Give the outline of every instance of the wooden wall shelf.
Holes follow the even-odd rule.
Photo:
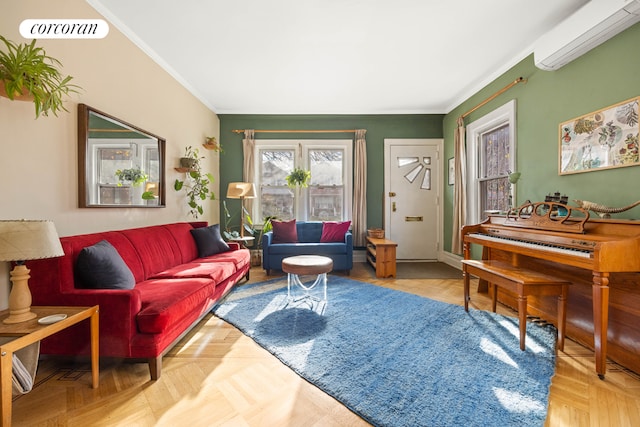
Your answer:
[[[183,173],[187,173],[193,170],[189,168],[179,167],[175,167],[174,169],[178,172]]]

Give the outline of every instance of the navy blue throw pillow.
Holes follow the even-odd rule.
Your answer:
[[[115,248],[107,240],[103,240],[93,245],[83,248],[78,257],[75,267],[76,277],[82,287],[96,289],[133,289],[135,284],[135,279],[131,271]]]
[[[195,228],[190,231],[196,243],[198,249],[199,257],[206,257],[231,250],[230,248],[222,238],[220,233],[219,224],[215,224],[207,227]]]

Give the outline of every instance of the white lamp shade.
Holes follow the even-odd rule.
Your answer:
[[[0,261],[22,261],[63,256],[64,254],[60,241],[53,222],[45,220],[0,220]]]
[[[256,191],[254,183],[240,182],[232,182],[228,184],[227,194],[227,198],[233,198],[237,199],[242,198],[256,198]]]

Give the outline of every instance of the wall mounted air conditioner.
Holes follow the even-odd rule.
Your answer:
[[[609,39],[625,29],[640,21],[640,0],[592,0],[535,42],[534,55],[535,66],[544,70],[556,70]]]

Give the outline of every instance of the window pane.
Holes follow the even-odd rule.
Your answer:
[[[482,144],[483,160],[481,177],[486,178],[504,176],[509,173],[510,157],[509,124],[503,126],[486,133],[482,134]]]
[[[401,167],[416,163],[419,161],[418,157],[398,157],[397,161],[398,163],[398,167]]]
[[[286,186],[286,177],[294,168],[294,150],[260,150],[261,161],[260,180],[261,185]]]
[[[426,168],[424,177],[421,185],[421,189],[430,190],[431,190],[431,170],[430,168]]]
[[[311,176],[311,185],[343,185],[343,150],[339,149],[313,149],[309,151],[309,161]]]
[[[344,190],[343,186],[316,186],[312,185],[308,187],[309,193],[309,216],[308,220],[313,221],[338,221],[342,220],[342,203],[344,199]]]
[[[260,151],[260,170],[259,175],[260,199],[259,204],[260,208],[259,217],[256,221],[261,222],[263,218],[270,216],[274,216],[281,220],[287,220],[295,218],[293,192],[286,186],[286,177],[294,168],[294,150],[278,150],[266,149]]]
[[[409,182],[413,183],[417,177],[424,167],[422,164],[420,164],[404,176]]]
[[[116,184],[118,179],[115,173],[119,169],[129,169],[134,167],[133,163],[132,150],[128,148],[97,148],[98,166],[98,183],[103,184]]]
[[[311,184],[306,190],[308,193],[307,204],[308,220],[313,221],[337,221],[342,220],[344,195],[343,181],[344,171],[344,153],[343,149],[324,149],[309,149],[308,154],[309,166],[311,173]]]
[[[480,215],[483,220],[488,216],[484,211],[491,210],[496,210],[506,212],[510,207],[510,185],[508,181],[508,177],[501,178],[482,181],[480,184],[482,198],[481,203],[481,210]]]
[[[289,220],[294,218],[294,211],[293,207],[294,203],[294,199],[292,191],[287,187],[261,186],[260,191],[260,204],[261,208],[260,221],[267,216],[273,216],[280,220]]]

